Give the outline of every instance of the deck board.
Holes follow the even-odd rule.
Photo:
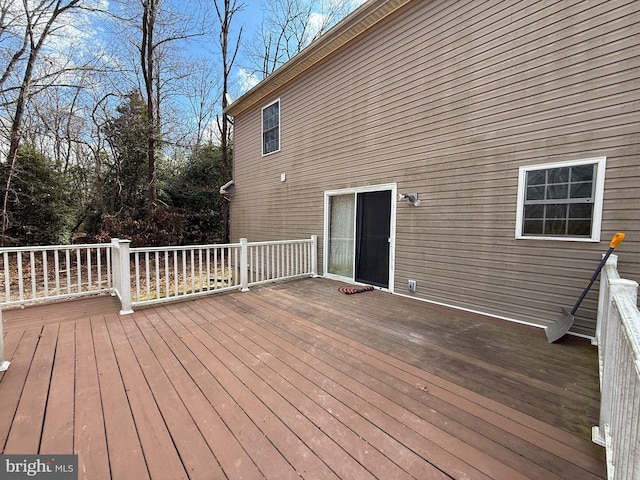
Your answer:
[[[178,441],[176,445],[166,422],[171,415],[172,411],[167,411],[164,415],[160,408],[162,400],[156,397],[143,371],[145,367],[137,356],[134,350],[141,339],[139,335],[127,336],[123,323],[133,323],[133,317],[125,317],[123,322],[114,315],[109,315],[106,320],[114,350],[119,362],[120,370],[130,404],[131,413],[136,420],[136,426],[146,464],[151,478],[164,480],[189,478],[177,449]],[[166,374],[160,369],[156,373],[160,378]],[[158,397],[163,397],[161,391]]]
[[[75,326],[71,321],[60,324],[59,329],[47,402],[40,448],[41,452],[47,454],[55,454],[60,451],[73,452],[74,402],[69,400],[74,397],[74,378],[68,373],[74,371],[75,355]]]
[[[0,448],[1,453],[78,453],[81,478],[220,479],[374,478],[421,479],[605,479],[604,450],[592,443],[587,432],[597,419],[598,389],[596,350],[586,340],[571,338],[550,346],[540,330],[375,291],[351,296],[338,293],[339,283],[316,278],[255,288],[248,293],[232,292],[146,308],[122,317],[112,298],[76,300],[65,310],[65,303],[5,311],[5,353],[12,366],[0,376]],[[565,369],[554,368],[553,364],[567,364]]]
[[[80,321],[74,322],[76,327],[75,397],[68,400],[73,402],[75,410],[73,451],[58,450],[57,454],[69,454],[76,453],[82,460],[79,464],[79,475],[83,478],[106,479],[111,478],[101,394],[99,383],[91,321],[87,318]],[[71,375],[72,371],[66,374]]]

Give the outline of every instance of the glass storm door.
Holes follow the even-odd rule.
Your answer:
[[[387,288],[389,284],[389,277],[391,214],[391,189],[381,191],[361,192],[333,195],[329,197],[328,214],[329,218],[328,241],[328,259],[327,272],[332,275],[348,278],[357,282]]]
[[[389,283],[389,251],[391,204],[391,191],[378,191],[361,193],[357,195],[355,258],[355,278],[356,282],[387,288]]]

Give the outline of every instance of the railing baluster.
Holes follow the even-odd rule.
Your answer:
[[[81,253],[80,249],[76,249],[76,260],[77,282],[77,293],[81,293],[82,277],[82,270],[81,266],[82,264],[81,257]]]
[[[218,261],[218,257],[219,249],[215,247],[214,252],[214,263],[213,267],[214,273],[214,289],[218,289]]]
[[[92,287],[92,268],[91,253],[91,249],[87,247],[86,252],[86,259],[87,263],[86,267],[87,273],[87,291],[89,291],[93,290]]]
[[[135,277],[135,281],[136,301],[140,301],[140,274],[139,257],[139,253],[135,251],[134,255]]]
[[[22,301],[24,300],[24,289],[22,261],[22,252],[18,250],[17,255],[18,276],[19,284],[19,300]]]
[[[56,248],[54,251],[54,267],[55,285],[55,289],[56,295],[61,295],[60,284],[60,276],[59,253],[59,249]]]
[[[112,265],[112,261],[111,248],[109,247],[105,247],[106,254],[107,270],[107,285],[110,290],[113,286],[112,279],[112,271],[111,267]]]
[[[156,294],[156,298],[162,298],[161,291],[160,271],[159,258],[159,252],[157,251],[155,252],[154,263],[155,272]]]
[[[193,248],[191,248],[189,258],[190,256],[191,284],[191,288],[190,292],[195,292],[196,287],[195,286],[195,253]]]
[[[151,298],[151,293],[150,274],[149,255],[149,251],[145,252],[144,263],[145,273],[146,287],[145,289],[146,293],[146,297],[149,301]]]
[[[10,273],[10,269],[9,256],[8,252],[3,252],[3,259],[5,290],[5,303],[11,302],[11,290]]]
[[[199,292],[203,292],[203,263],[202,252],[202,248],[198,247],[198,270],[199,288]]]
[[[207,281],[206,285],[206,289],[208,292],[211,288],[211,268],[210,259],[211,261],[210,254],[210,248],[206,248],[206,281]]]
[[[222,248],[220,251],[220,260],[221,278],[223,282],[228,282],[227,275],[227,274],[231,272],[226,272],[225,255],[225,250],[227,249]]]
[[[71,294],[71,276],[70,255],[70,251],[69,249],[65,249],[65,266],[66,278],[67,294]]]
[[[29,251],[29,264],[31,280],[31,298],[36,298],[37,294],[37,270],[35,264],[35,255],[34,251]]]
[[[165,293],[168,299],[171,295],[170,290],[169,290],[171,282],[171,267],[169,264],[169,252],[165,251],[164,254],[164,266],[165,288]]]
[[[42,253],[43,276],[43,286],[44,296],[45,298],[49,296],[48,285],[48,259],[47,250],[43,250]]]

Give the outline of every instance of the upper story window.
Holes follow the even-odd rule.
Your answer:
[[[280,101],[279,99],[262,109],[262,154],[266,155],[280,150]]]
[[[516,227],[516,238],[538,238],[568,240],[599,241],[601,224],[606,156],[576,161],[520,167]]]

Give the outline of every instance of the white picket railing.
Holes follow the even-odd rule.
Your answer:
[[[112,286],[111,263],[111,249],[109,244],[85,244],[79,245],[10,248],[0,248],[0,262],[2,273],[0,280],[0,304],[5,305],[23,304],[111,291]]]
[[[109,292],[119,298],[122,306],[121,313],[131,313],[136,306],[233,289],[247,290],[251,285],[317,274],[317,236],[308,239],[249,243],[243,238],[239,243],[191,246],[130,248],[130,241],[113,238],[110,244],[97,244],[8,248],[0,248],[0,305],[4,306],[56,300],[76,296]]]
[[[310,239],[291,242],[287,241],[257,242],[247,243],[247,269],[248,275],[247,282],[248,286],[303,276],[314,275],[318,272],[315,264],[315,254],[317,247],[315,237]]]
[[[234,289],[248,290],[249,286],[300,277],[317,275],[317,236],[308,239],[249,243],[245,238],[238,243],[197,246],[130,248],[133,261],[133,270],[129,276],[132,280],[131,289],[131,305],[134,307]],[[121,298],[124,311],[126,299]]]
[[[617,269],[617,256],[612,254],[601,272],[600,291],[596,337],[599,353],[601,399],[599,425],[593,428],[593,441],[606,448],[608,480],[632,480],[640,478],[640,312],[637,306],[638,282],[620,278]]]
[[[193,246],[131,248],[131,254],[133,258],[132,287],[132,302],[133,306],[172,300],[183,297],[205,294],[214,291],[221,291],[240,288],[240,261],[241,247],[240,243]]]

